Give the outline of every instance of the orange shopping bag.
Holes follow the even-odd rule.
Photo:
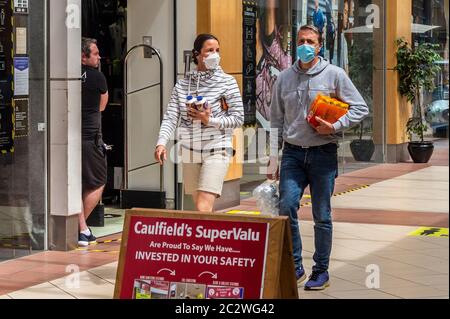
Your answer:
[[[342,116],[346,115],[349,109],[349,105],[338,100],[324,95],[318,94],[316,98],[312,104],[308,115],[307,120],[315,129],[317,127],[321,124],[315,119],[318,117],[332,124],[336,123]]]

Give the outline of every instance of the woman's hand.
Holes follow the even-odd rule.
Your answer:
[[[208,107],[208,108],[203,111],[199,111],[194,108],[192,108],[188,109],[188,116],[192,118],[193,120],[197,120],[201,121],[202,124],[207,125],[209,124],[209,120],[211,115],[211,108]]]
[[[158,145],[155,151],[154,157],[155,155],[155,160],[161,165],[163,165],[165,163],[163,162],[167,160],[167,151],[165,147],[161,145]]]

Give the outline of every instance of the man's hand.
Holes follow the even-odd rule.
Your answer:
[[[316,119],[320,124],[317,128],[316,126],[316,131],[321,135],[330,135],[335,133],[335,130],[332,124],[318,117],[316,117]]]
[[[209,124],[209,121],[211,113],[211,108],[208,107],[208,108],[201,112],[193,108],[189,108],[188,111],[188,116],[192,118],[193,120],[197,120],[201,121],[202,124],[207,125]]]
[[[167,160],[167,151],[165,147],[161,145],[158,145],[155,151],[155,160],[161,165],[162,165],[165,163],[163,162]]]
[[[280,178],[279,174],[278,159],[276,158],[271,158],[268,164],[267,171],[267,178],[270,180],[274,180],[278,181]]]

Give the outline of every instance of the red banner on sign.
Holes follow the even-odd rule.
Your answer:
[[[244,289],[242,288],[225,287],[215,286],[209,286],[207,290],[207,298],[212,299],[242,299],[244,291]]]
[[[124,299],[141,298],[163,299],[168,298],[194,298],[198,299],[209,298],[262,299],[269,223],[238,222],[144,217],[132,216],[130,222],[123,272],[122,288],[120,292],[120,298]]]

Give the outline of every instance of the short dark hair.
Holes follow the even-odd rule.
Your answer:
[[[81,52],[88,58],[90,58],[91,52],[91,48],[92,44],[97,44],[97,40],[92,38],[82,38],[82,43]]]
[[[205,42],[209,40],[215,40],[219,42],[218,38],[215,36],[211,34],[202,34],[198,35],[194,43],[194,49],[192,50],[194,63],[195,63],[197,66],[198,62],[197,56],[200,54]]]
[[[300,27],[299,32],[302,31],[311,31],[318,35],[319,39],[319,43],[322,44],[323,44],[323,35],[319,30],[318,28],[313,25],[304,25]]]

